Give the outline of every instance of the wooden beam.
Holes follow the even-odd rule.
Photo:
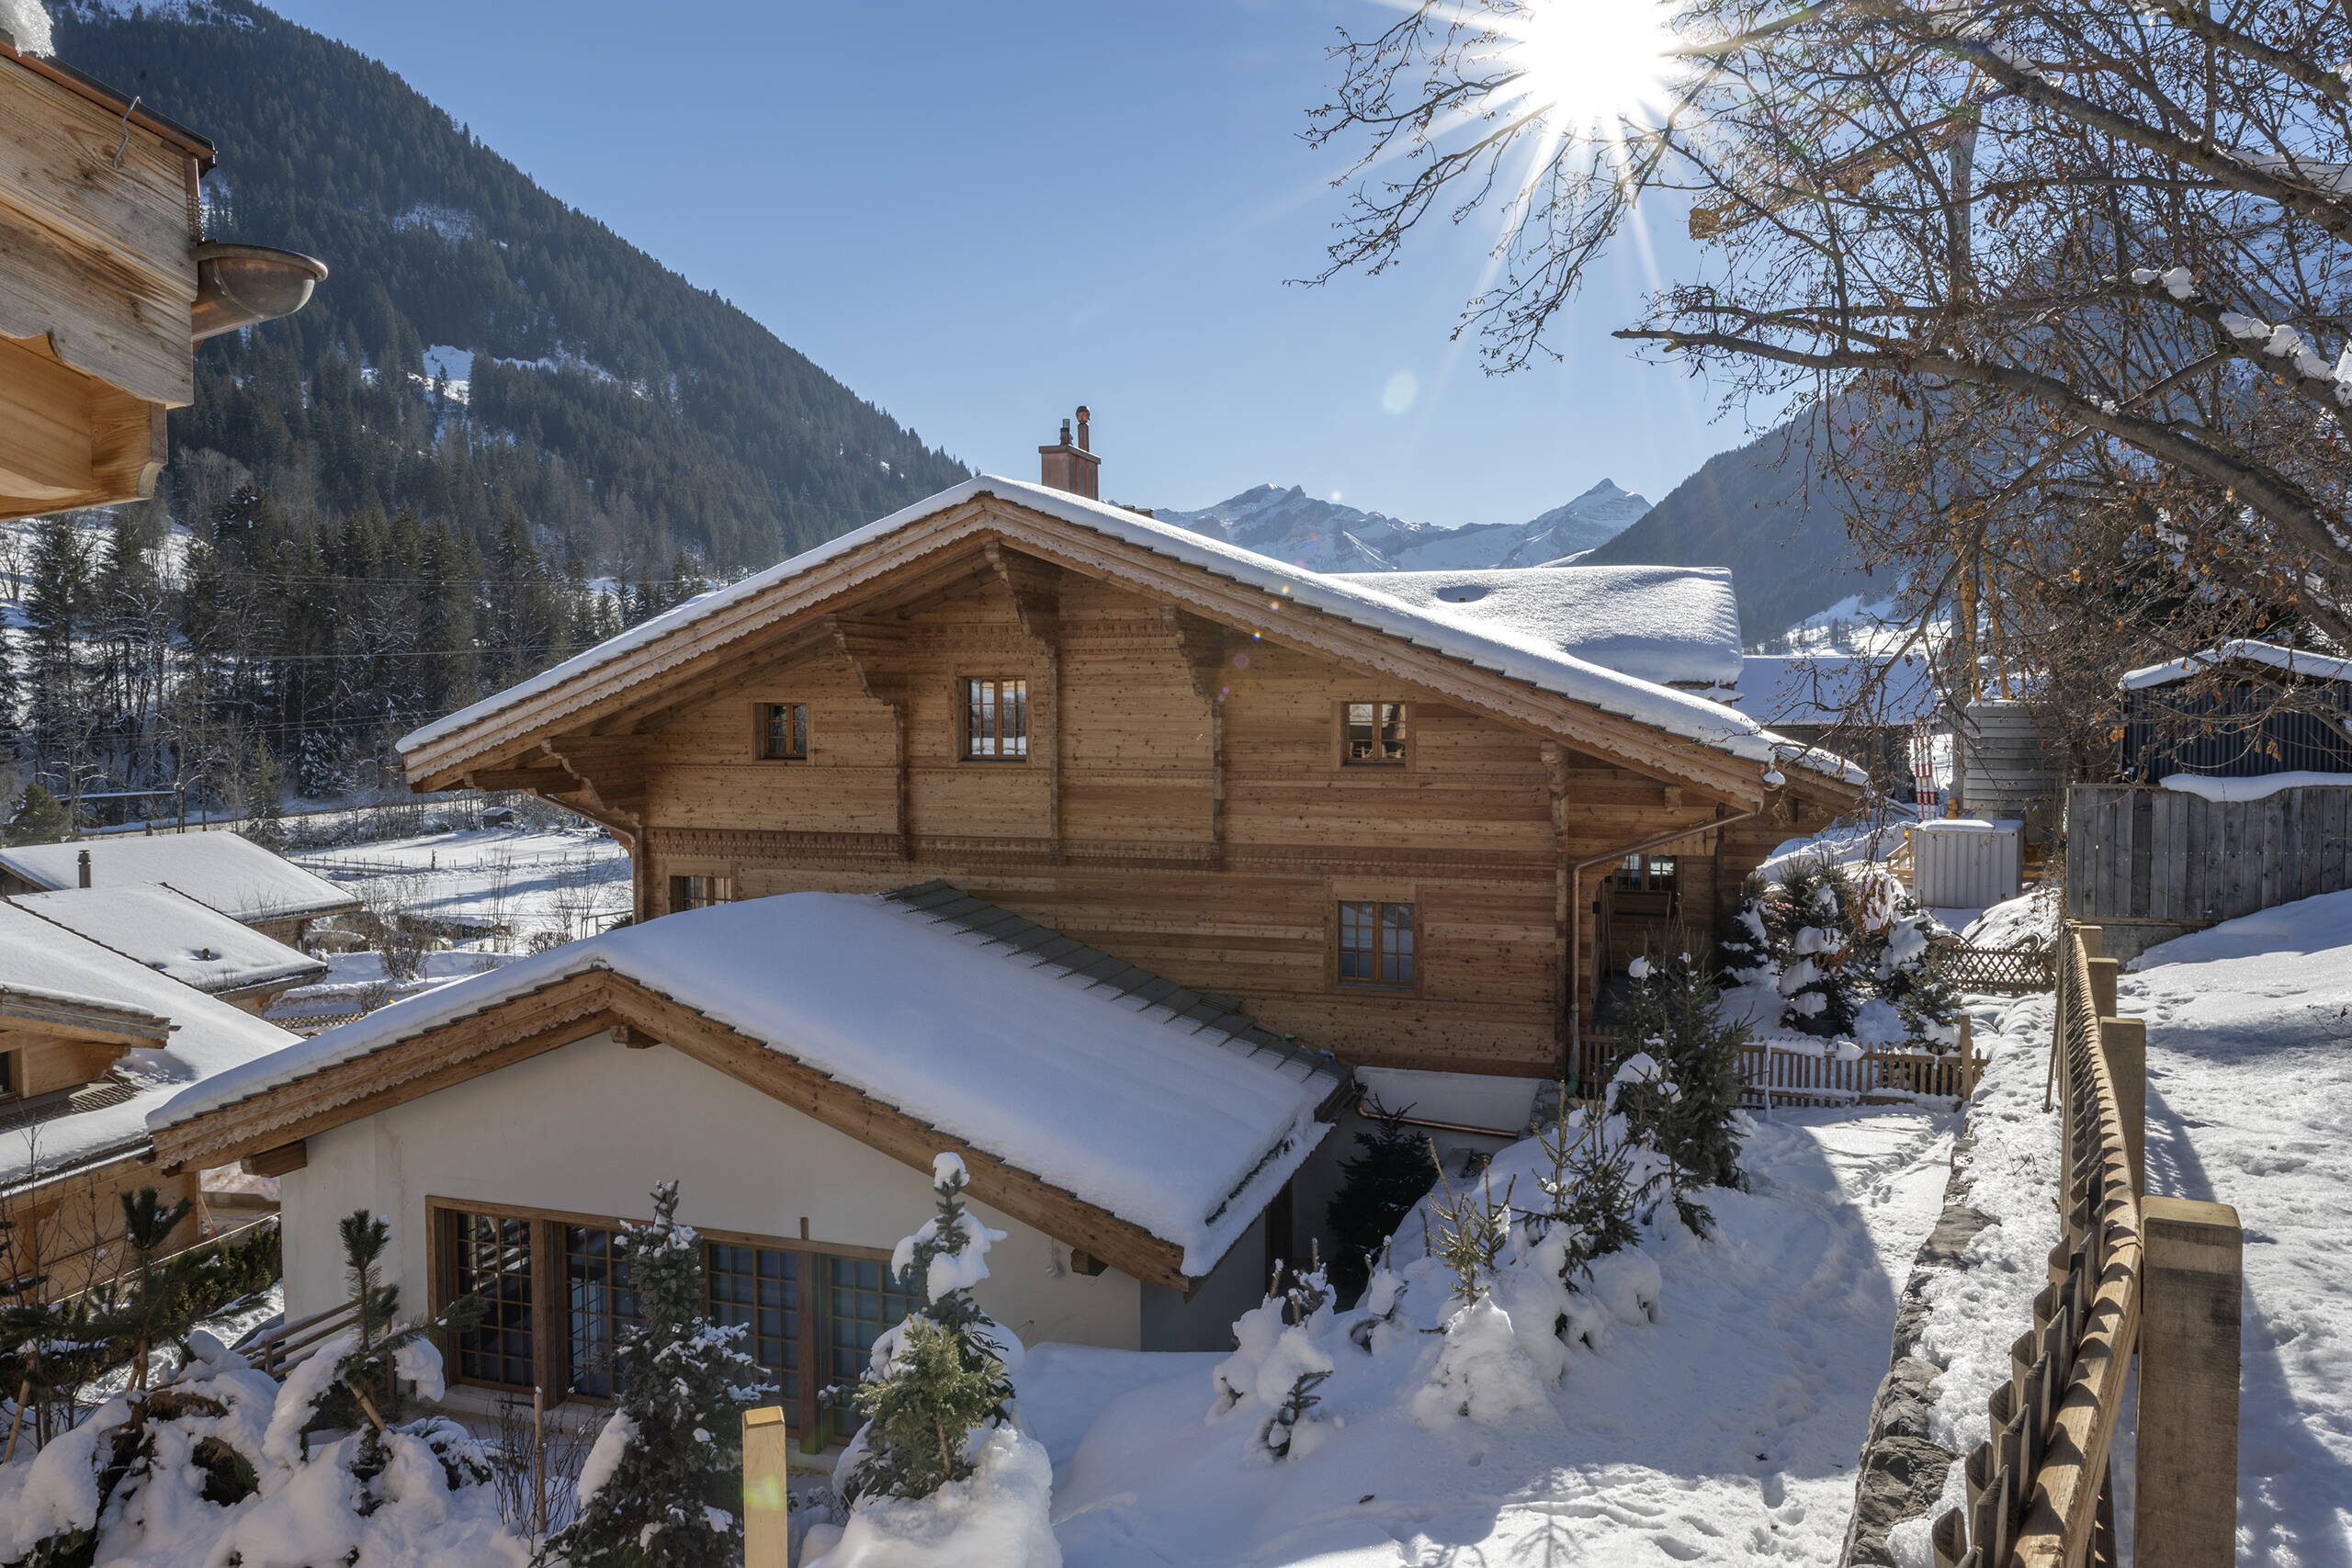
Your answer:
[[[990,540],[982,552],[993,574],[1008,592],[1024,635],[1051,652],[1060,647],[1060,614],[1059,605],[1061,569],[1025,552],[1006,548],[1001,540]]]
[[[302,1139],[241,1158],[237,1164],[244,1174],[256,1177],[275,1178],[305,1168],[308,1163],[307,1144]]]

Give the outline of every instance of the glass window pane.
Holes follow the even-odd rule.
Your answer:
[[[641,1320],[641,1301],[629,1283],[628,1260],[614,1246],[614,1233],[593,1227],[566,1227],[564,1234],[568,1325],[569,1387],[576,1393],[607,1398],[620,1391],[613,1359],[619,1342],[630,1325]]]
[[[473,1213],[453,1213],[447,1219],[453,1246],[450,1278],[455,1296],[479,1298],[484,1310],[478,1325],[456,1337],[458,1373],[463,1379],[523,1388],[532,1387],[536,1377],[533,1337],[532,1239],[530,1222]]]
[[[1027,683],[1024,679],[1002,682],[1002,754],[1006,756],[1026,756],[1028,752]]]
[[[918,1293],[899,1289],[899,1280],[878,1260],[827,1257],[820,1260],[829,1279],[826,1325],[828,1381],[841,1385],[854,1382],[870,1365],[872,1345],[884,1330],[894,1326],[922,1303]],[[831,1411],[834,1435],[844,1435],[855,1427],[858,1418],[853,1411]]]
[[[741,1346],[764,1371],[765,1380],[776,1385],[775,1391],[760,1398],[783,1404],[788,1427],[797,1427],[799,1392],[799,1254],[775,1248],[714,1243],[706,1245],[706,1276],[709,1312],[714,1324],[744,1325],[749,1331]]]
[[[1670,892],[1675,889],[1678,871],[1677,858],[1670,856],[1653,856],[1648,858],[1648,880],[1650,888],[1654,891]]]
[[[1349,702],[1342,705],[1343,745],[1342,763],[1378,765],[1402,763],[1407,758],[1407,704],[1392,702]]]
[[[1341,901],[1340,905],[1340,978],[1343,980],[1369,980],[1375,977],[1374,958],[1374,905],[1368,902]]]

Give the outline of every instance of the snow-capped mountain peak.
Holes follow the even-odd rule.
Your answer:
[[[1549,565],[1595,547],[1628,526],[1648,510],[1648,502],[1604,479],[1577,497],[1521,525],[1476,524],[1459,527],[1410,522],[1308,495],[1301,487],[1261,484],[1208,507],[1193,510],[1159,509],[1157,517],[1286,562],[1317,571],[1366,572]]]

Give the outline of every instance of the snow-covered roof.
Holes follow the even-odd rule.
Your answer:
[[[2352,660],[2280,647],[2249,639],[2233,639],[2184,658],[2133,670],[2121,676],[2120,685],[2128,691],[2176,683],[2229,661],[2260,663],[2293,676],[2335,681],[2352,681]]]
[[[1730,572],[1724,569],[1654,565],[1574,566],[1344,574],[1336,580],[1395,596],[1421,612],[1439,611],[1465,623],[1505,627],[1545,642],[1562,653],[1649,682],[1705,686],[1730,685],[1741,677],[1741,648],[1738,612]]]
[[[356,908],[353,894],[231,831],[105,835],[50,844],[0,848],[0,868],[47,890],[77,888],[79,855],[90,854],[92,889],[135,884],[164,884],[241,922],[251,922],[300,918]]]
[[[517,684],[409,733],[398,744],[404,753],[451,737],[509,708],[549,693],[878,539],[979,497],[993,497],[1264,592],[1272,601],[1315,609],[1764,766],[1793,759],[1808,769],[1860,784],[1868,777],[1855,765],[1782,739],[1722,705],[1616,671],[1568,652],[1544,637],[1440,603],[1418,605],[1374,585],[1388,579],[1354,580],[1309,571],[1127,510],[1040,485],[981,475],[713,592],[688,601]]]
[[[1204,1276],[1328,1132],[1316,1111],[1342,1080],[1341,1068],[1302,1053],[1236,1048],[1233,1034],[880,896],[797,893],[707,907],[605,932],[401,1001],[194,1086],[150,1119],[160,1131],[592,969],[603,969],[671,998],[1183,1249],[1185,1274]]]
[[[167,1019],[173,1025],[166,1045],[132,1048],[112,1070],[132,1093],[114,1104],[25,1124],[0,1124],[0,1181],[16,1182],[70,1167],[103,1153],[143,1144],[147,1113],[206,1076],[247,1064],[297,1040],[291,1033],[9,902],[0,899],[0,988],[45,994]]]
[[[132,884],[18,896],[14,903],[202,991],[214,994],[297,983],[326,974],[325,964],[162,884]]]
[[[1926,660],[1907,656],[1892,661],[1881,655],[1826,654],[1755,655],[1744,657],[1737,678],[1741,709],[1764,725],[1830,726],[1844,720],[1861,725],[1905,725],[1932,719],[1941,705]],[[1872,688],[1871,678],[1883,670],[1885,675]]]

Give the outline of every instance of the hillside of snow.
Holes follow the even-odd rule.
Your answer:
[[[1310,570],[1351,572],[1528,567],[1553,564],[1602,544],[1646,513],[1649,502],[1604,479],[1581,495],[1521,525],[1476,524],[1457,528],[1403,520],[1308,495],[1299,487],[1260,485],[1210,506],[1195,510],[1157,509],[1155,517]]]

